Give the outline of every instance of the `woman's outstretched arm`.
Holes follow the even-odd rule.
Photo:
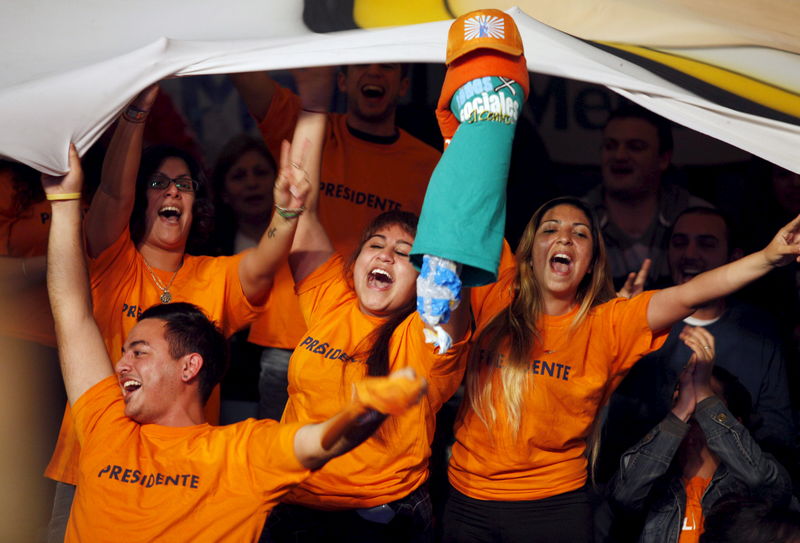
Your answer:
[[[653,331],[665,329],[694,312],[697,307],[713,300],[727,296],[765,275],[774,268],[786,265],[795,260],[800,262],[800,215],[779,230],[768,246],[761,250],[717,268],[705,272],[685,283],[659,291],[653,295],[648,307],[648,324]]]

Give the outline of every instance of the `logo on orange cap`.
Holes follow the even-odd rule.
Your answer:
[[[465,14],[459,17],[454,21],[449,30],[446,57],[446,65],[467,53],[480,48],[494,49],[512,55],[517,56],[523,54],[523,47],[522,40],[515,23],[512,17],[502,11],[494,9],[482,9]]]

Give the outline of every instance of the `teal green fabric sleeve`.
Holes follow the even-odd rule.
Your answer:
[[[461,123],[435,169],[428,186],[411,255],[411,262],[419,269],[424,254],[436,255],[462,264],[461,278],[464,286],[478,286],[488,284],[496,280],[505,226],[506,186],[516,121],[522,108],[523,92],[518,84],[495,77],[480,78],[483,84],[468,83],[456,92],[451,103],[451,109]]]

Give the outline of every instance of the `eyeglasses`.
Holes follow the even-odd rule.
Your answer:
[[[196,192],[199,187],[199,182],[187,176],[180,176],[175,178],[171,178],[164,174],[160,173],[155,173],[149,178],[147,186],[152,189],[162,190],[169,187],[170,183],[174,183],[177,189],[182,192]]]

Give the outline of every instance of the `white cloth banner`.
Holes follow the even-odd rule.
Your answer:
[[[68,6],[46,1],[12,3],[1,9],[14,17],[3,17],[3,27],[10,27],[23,10],[42,11],[47,4],[61,12],[48,13],[39,27],[5,28],[4,51],[13,51],[0,74],[0,154],[54,175],[66,172],[68,143],[73,140],[81,153],[91,146],[133,97],[148,85],[169,77],[385,61],[443,62],[449,21],[381,29],[312,34],[301,24],[298,3],[233,1],[109,1],[84,1],[81,13],[72,13]],[[509,10],[521,30],[530,71],[601,84],[685,126],[726,142],[800,173],[800,127],[734,111],[701,98],[633,64],[543,24],[516,8]],[[262,39],[228,39],[232,36],[252,38],[259,35],[281,36]],[[28,31],[30,43],[16,42]],[[55,39],[39,41],[42,35],[56,35]]]

